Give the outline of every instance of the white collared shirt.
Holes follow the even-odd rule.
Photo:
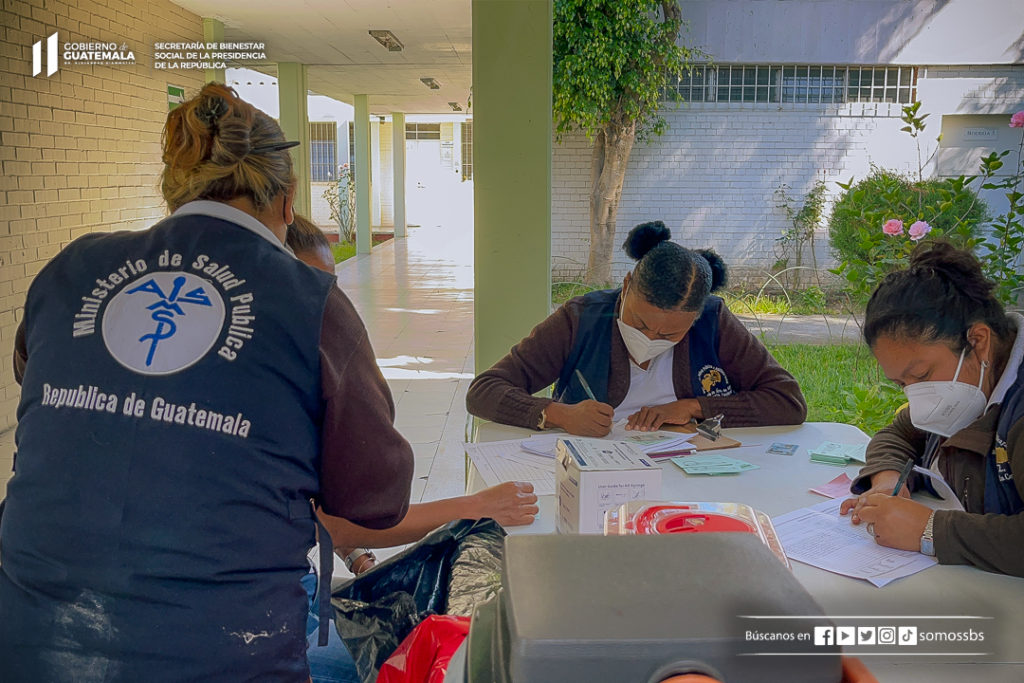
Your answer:
[[[190,215],[203,215],[218,218],[232,222],[258,235],[290,255],[294,257],[293,251],[286,245],[264,224],[252,215],[225,203],[211,200],[194,200],[183,205],[173,212],[171,216]]]
[[[674,356],[674,346],[650,360],[647,371],[643,369],[630,359],[630,382],[628,391],[621,404],[615,408],[614,417],[615,422],[623,419],[645,407],[662,405],[676,401],[673,378]]]

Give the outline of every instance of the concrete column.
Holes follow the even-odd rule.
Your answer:
[[[474,113],[475,307],[474,317],[475,363],[477,373],[488,368],[549,314],[551,273],[552,10],[551,0],[472,0],[473,109]]]
[[[203,26],[204,42],[224,42],[224,24],[220,20],[205,17],[202,20]],[[206,69],[204,73],[205,83],[213,82],[226,83],[226,78],[225,69]]]
[[[401,238],[406,236],[406,206],[405,202],[406,180],[406,163],[405,112],[392,112],[392,152],[393,186],[393,218],[395,237]]]
[[[307,107],[307,68],[305,64],[289,62],[278,64],[278,85],[280,116],[279,121],[286,139],[300,141],[300,145],[291,149],[294,171],[297,180],[294,204],[295,212],[311,219],[312,215],[310,176],[311,167],[308,112]]]
[[[371,118],[370,123],[370,156],[371,160],[370,169],[371,205],[371,226],[381,226],[381,216],[381,168],[380,159],[381,155],[380,138],[380,120]]]
[[[356,236],[357,254],[369,254],[372,246],[370,223],[371,214],[370,169],[370,129],[368,95],[354,95],[354,116],[355,158],[353,162],[356,173]]]

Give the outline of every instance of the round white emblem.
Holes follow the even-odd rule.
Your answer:
[[[126,286],[112,298],[103,315],[102,334],[108,350],[119,363],[136,372],[147,375],[158,375],[174,373],[190,366],[206,355],[220,334],[225,316],[224,303],[219,293],[210,281],[186,272],[158,272],[144,275]]]

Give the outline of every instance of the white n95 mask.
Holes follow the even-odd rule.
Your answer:
[[[919,429],[945,437],[949,437],[962,429],[982,415],[987,404],[987,398],[981,389],[987,362],[981,362],[981,375],[977,386],[957,381],[965,356],[966,348],[961,354],[953,380],[949,381],[924,381],[905,386],[904,392],[909,402],[910,419],[913,425]]]
[[[624,323],[618,318],[617,323],[623,340],[628,351],[635,363],[641,364],[660,355],[675,346],[678,342],[662,339],[649,339],[643,332]]]

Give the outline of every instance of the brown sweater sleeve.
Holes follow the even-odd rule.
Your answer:
[[[866,464],[860,471],[851,485],[851,492],[857,494],[861,493],[871,488],[871,476],[880,472],[890,470],[901,471],[908,460],[912,460],[923,454],[927,437],[925,433],[912,425],[909,410],[900,410],[890,425],[879,430],[869,443],[865,455]]]
[[[723,426],[730,427],[800,424],[805,420],[807,412],[806,403],[798,384],[791,374],[782,368],[761,342],[723,304],[719,317],[718,356],[734,390],[733,395],[721,397],[711,396],[697,398],[705,417],[724,414]]]
[[[379,369],[364,325],[348,298],[337,288],[333,288],[326,304],[320,342],[322,387],[325,410],[322,434],[321,481],[321,505],[326,513],[372,529],[391,528],[404,518],[409,504],[413,466],[412,448],[393,426],[395,411],[390,390]]]
[[[528,337],[516,344],[506,356],[474,379],[467,393],[466,403],[468,412],[476,416],[500,423],[536,429],[543,409],[553,401],[549,398],[535,397],[531,395],[549,386],[557,380],[572,348],[574,331],[578,318],[579,299],[575,299],[562,306],[533,329]]]
[[[1012,515],[996,514],[983,514],[949,510],[938,510],[935,514],[933,534],[937,560],[943,564],[967,564],[989,571],[1024,577],[1024,512]],[[1019,420],[1011,429],[1007,437],[1007,448],[1010,466],[1018,494],[1024,499],[1024,420]],[[958,495],[963,495],[963,491],[957,491]]]

